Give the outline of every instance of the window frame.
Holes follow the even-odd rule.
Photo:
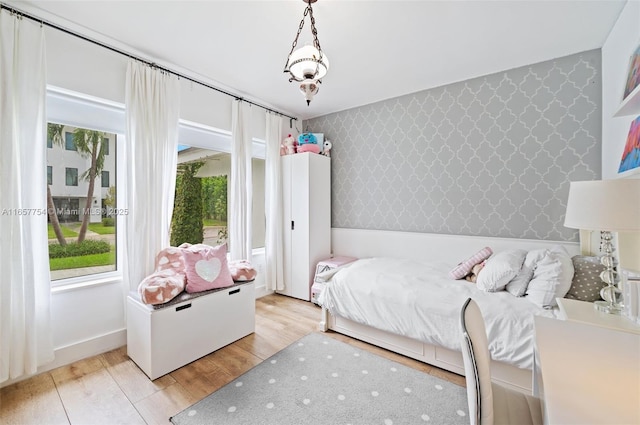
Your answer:
[[[101,188],[109,188],[110,186],[110,174],[108,170],[102,170],[101,173]],[[106,172],[106,187],[105,185],[105,181],[104,177]]]
[[[80,128],[88,128],[115,134],[115,154],[116,168],[115,183],[117,188],[126,188],[125,148],[126,138],[125,104],[119,103],[54,86],[47,84],[47,122]],[[123,257],[125,249],[125,220],[124,215],[116,215],[116,222],[116,270],[99,273],[61,279],[51,281],[51,292],[54,294],[77,290],[89,287],[115,283],[122,283],[124,279],[123,266]],[[117,190],[116,203],[125,207],[126,202],[124,190]]]
[[[65,186],[70,187],[77,187],[78,185],[78,168],[74,167],[65,167]],[[73,183],[69,184],[70,175],[70,172],[73,172],[74,171],[75,171],[75,175],[71,173],[71,178],[72,182]]]
[[[65,131],[65,150],[70,151],[76,151],[77,153],[77,147],[73,140],[73,133],[71,132]]]

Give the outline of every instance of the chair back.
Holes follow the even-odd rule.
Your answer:
[[[490,359],[487,336],[483,317],[480,309],[476,302],[469,298],[464,304],[461,311],[461,322],[462,336],[461,345],[463,357],[466,381],[470,420],[471,425],[492,425],[494,420],[492,387],[491,382]]]

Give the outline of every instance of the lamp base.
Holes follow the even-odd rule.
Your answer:
[[[592,304],[594,304],[594,308],[597,310],[605,313],[618,315],[622,314],[623,310],[623,308],[619,305],[614,304],[606,301],[596,301]]]

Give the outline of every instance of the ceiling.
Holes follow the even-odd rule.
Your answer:
[[[313,7],[319,41],[330,62],[330,69],[314,100],[307,106],[295,83],[289,83],[283,69],[305,7],[302,0],[272,1],[268,0],[252,1],[60,1],[7,1],[12,5],[62,25],[71,22],[77,32],[84,26],[105,41],[106,37],[129,46],[144,58],[289,114],[306,119],[450,83],[601,47],[626,1],[613,0],[499,1],[379,1],[319,0]],[[311,40],[308,17],[298,45]]]

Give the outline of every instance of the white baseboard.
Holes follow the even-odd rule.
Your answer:
[[[83,359],[113,350],[126,345],[126,329],[123,328],[118,330],[73,344],[54,349],[54,359],[51,363],[41,366],[35,374],[31,375],[25,375],[15,379],[6,381],[0,384],[0,387],[4,387],[31,377]]]

